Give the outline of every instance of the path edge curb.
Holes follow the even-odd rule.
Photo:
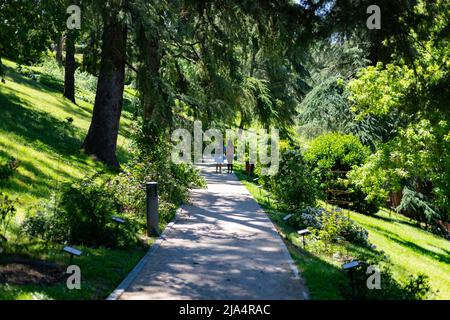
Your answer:
[[[244,183],[240,180],[238,176],[234,173],[235,178],[242,184],[250,197],[255,201],[259,208],[259,210],[265,214],[271,225],[272,229],[275,233],[279,239],[280,243],[280,247],[287,260],[288,260],[289,266],[293,275],[293,279],[301,281],[302,285],[303,285],[305,290],[303,293],[303,298],[306,300],[311,300],[310,292],[305,279],[299,271],[297,266],[292,257],[282,237],[277,229],[274,220],[273,222],[268,213],[261,205],[253,196]]]
[[[169,223],[161,234],[150,247],[147,252],[136,265],[128,274],[116,288],[105,300],[118,300],[126,290],[136,278],[148,261],[158,249],[161,245],[161,243],[165,240],[167,235],[171,230],[175,224],[178,220],[183,209],[183,204],[176,211],[174,219]]]
[[[293,280],[299,280],[302,284],[305,290],[303,293],[303,297],[306,301],[311,299],[309,289],[306,284],[306,281],[302,275],[299,271],[297,266],[292,257],[282,237],[278,231],[274,223],[267,213],[259,203],[255,200],[259,207],[261,211],[265,213],[271,224],[273,230],[277,235],[279,239],[280,243],[280,247],[285,257],[288,261],[290,269],[293,275]],[[249,191],[251,197],[253,197]]]

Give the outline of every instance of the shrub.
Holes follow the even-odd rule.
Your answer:
[[[367,230],[357,225],[354,221],[347,217],[339,210],[334,210],[330,212],[325,210],[311,207],[308,207],[303,210],[294,214],[290,220],[291,225],[298,229],[303,228],[309,228],[323,240],[327,243],[331,243],[338,242],[343,239],[352,243],[364,246],[369,246],[368,235]]]
[[[428,276],[420,272],[417,276],[410,275],[408,281],[403,285],[403,289],[407,292],[412,299],[423,300],[427,298],[432,294],[433,294]]]
[[[188,164],[176,164],[165,159],[170,159],[169,150],[166,145],[157,145],[152,153],[141,154],[135,155],[134,159],[122,167],[123,171],[109,183],[111,188],[125,206],[125,210],[135,216],[141,216],[145,211],[145,195],[146,183],[152,181],[158,182],[159,207],[160,217],[162,221],[167,222],[171,220],[176,209],[180,204],[188,200],[189,190],[194,187],[201,187],[205,186],[205,181],[199,174],[199,170]]]
[[[305,152],[305,158],[314,169],[313,171],[319,180],[321,189],[324,193],[328,190],[347,191],[348,195],[344,193],[345,199],[336,199],[346,201],[350,203],[349,207],[359,212],[366,214],[375,214],[382,202],[380,197],[368,198],[366,193],[359,187],[350,182],[345,174],[337,178],[333,171],[346,172],[357,166],[362,165],[367,159],[370,153],[369,149],[362,144],[358,138],[350,134],[344,135],[337,133],[329,133],[319,137],[312,142],[311,147]]]
[[[327,133],[313,140],[309,148],[305,153],[305,159],[312,168],[314,173],[321,183],[320,187],[324,191],[338,187],[345,188],[345,183],[340,182],[338,184],[332,171],[341,171],[345,172],[351,170],[353,166],[361,165],[366,159],[369,153],[369,149],[361,144],[358,138],[350,134],[344,135],[337,133]]]
[[[322,239],[329,242],[338,242],[342,238],[352,243],[361,245],[365,246],[369,246],[368,235],[368,231],[354,223],[351,219],[345,216],[339,211],[334,210],[330,212],[324,210],[320,218],[322,226],[319,230],[319,234]]]
[[[444,231],[438,222],[440,219],[445,220],[445,215],[439,212],[435,206],[421,193],[404,186],[402,199],[400,204],[396,209],[396,211],[401,212],[407,216],[419,222],[424,222],[426,226],[430,226],[434,232],[443,233]]]
[[[24,223],[23,228],[28,235],[40,237],[49,241],[62,242],[92,246],[123,246],[135,241],[136,227],[132,222],[119,227],[112,221],[112,216],[120,216],[122,211],[122,205],[117,199],[114,193],[102,184],[97,183],[94,179],[86,179],[70,184],[66,184],[61,188],[61,193],[52,197],[51,201],[41,205],[36,214],[29,217]]]
[[[281,157],[281,161],[278,172],[269,178],[268,185],[270,190],[280,202],[284,204],[290,209],[302,209],[308,206],[312,206],[315,204],[318,194],[318,185],[314,176],[304,160],[303,156],[299,150],[291,150],[283,153]]]
[[[319,173],[324,173],[330,170],[335,170],[348,171],[355,165],[362,165],[370,153],[368,148],[362,145],[359,139],[351,134],[343,135],[339,133],[327,133],[314,139],[309,148],[305,153],[305,158]]]
[[[11,177],[20,165],[20,161],[19,161],[15,159],[11,159],[6,161],[4,160],[0,160],[0,180],[5,180]]]
[[[69,231],[67,226],[63,223],[65,222],[61,217],[59,205],[59,200],[57,195],[53,193],[48,201],[44,201],[39,204],[36,213],[30,213],[23,223],[22,227],[24,231],[28,236],[41,238],[49,241],[62,242],[67,241]]]
[[[367,284],[367,279],[366,268],[359,268],[354,272],[353,277],[355,286],[353,296],[352,296],[350,291],[344,293],[350,298],[376,300],[422,300],[431,297],[434,293],[431,288],[428,276],[421,273],[415,276],[411,274],[407,280],[397,280],[393,277],[391,269],[391,263],[379,265],[380,278],[381,282],[381,289],[368,289]]]
[[[0,192],[0,243],[6,241],[6,231],[10,222],[16,211],[15,206],[15,201],[10,199],[8,196]]]
[[[371,215],[376,214],[379,210],[383,203],[382,198],[380,197],[368,198],[362,189],[356,185],[350,184],[350,188],[351,192],[350,197],[351,203],[350,208],[353,210],[363,214]]]
[[[298,229],[302,228],[302,229],[306,228],[321,229],[322,227],[321,217],[323,210],[308,206],[303,210],[293,215],[293,216],[290,220],[292,225],[293,225]]]

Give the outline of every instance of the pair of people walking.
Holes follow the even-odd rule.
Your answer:
[[[222,171],[222,165],[226,158],[227,164],[227,172],[228,174],[233,173],[234,150],[234,145],[231,139],[228,142],[226,148],[224,145],[223,150],[222,154],[221,152],[215,154],[216,169],[216,173],[221,173]]]

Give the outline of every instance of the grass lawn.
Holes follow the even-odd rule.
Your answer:
[[[385,251],[389,256],[395,267],[393,271],[396,276],[401,278],[405,278],[410,274],[414,274],[418,272],[422,272],[430,277],[431,287],[435,290],[439,290],[436,296],[437,299],[450,299],[450,241],[432,234],[417,227],[407,218],[401,215],[393,213],[389,214],[386,210],[380,210],[376,216],[368,216],[354,212],[350,213],[351,218],[369,231],[369,240],[380,249]]]
[[[80,149],[91,120],[92,105],[77,98],[77,105],[63,98],[61,92],[56,89],[24,76],[17,72],[17,65],[13,62],[3,59],[6,71],[5,83],[0,83],[0,158],[8,159],[12,157],[21,161],[20,166],[13,177],[0,185],[0,191],[17,200],[18,213],[15,218],[16,225],[23,219],[29,208],[48,198],[60,183],[87,176],[104,169],[103,165],[83,154]],[[79,247],[85,253],[73,261],[81,267],[81,290],[68,290],[65,283],[66,279],[50,285],[22,285],[0,284],[0,299],[103,299],[114,289],[145,253],[152,239],[148,239],[147,243],[122,250],[116,249],[93,248]],[[61,253],[62,246],[47,244],[40,241],[31,242],[25,239],[17,228],[16,232],[8,234],[9,241],[0,254],[0,261],[15,256],[54,262],[65,268],[68,262],[68,256]],[[118,158],[123,162],[128,159],[127,148],[132,114],[125,105],[121,122],[120,135],[118,141]],[[82,89],[78,89],[77,94],[83,94]],[[34,71],[39,72],[39,68],[31,67]]]
[[[41,199],[47,199],[53,190],[58,187],[58,182],[66,181],[92,174],[103,167],[100,163],[94,161],[89,157],[81,153],[80,148],[89,127],[93,106],[79,99],[76,105],[63,98],[61,93],[16,73],[16,64],[7,60],[3,60],[6,71],[5,84],[0,84],[0,158],[15,158],[21,161],[21,165],[13,178],[0,186],[2,192],[20,200],[18,219],[22,218],[27,208],[35,204]],[[130,113],[124,110],[118,142],[119,158],[123,161],[127,159],[126,149],[130,141],[125,137],[129,136]],[[67,118],[72,118],[73,122],[69,124]]]
[[[134,267],[147,251],[148,246],[143,245],[120,249],[111,249],[99,248],[93,249],[81,246],[77,246],[84,254],[79,257],[75,257],[72,263],[80,267],[81,275],[81,286],[80,290],[69,290],[66,285],[67,278],[63,277],[60,281],[48,285],[38,284],[28,284],[22,285],[4,284],[0,284],[0,300],[37,299],[105,299]],[[59,265],[65,271],[70,261],[67,254],[63,254],[61,250],[62,246],[48,246],[41,242],[34,242],[32,243],[20,243],[22,247],[26,247],[25,257],[42,259],[46,262],[53,262]],[[19,248],[7,251],[17,252],[23,257]],[[0,255],[0,265],[5,258]]]
[[[381,210],[376,216],[368,216],[349,211],[350,216],[354,221],[368,230],[370,242],[377,246],[376,250],[348,244],[345,248],[346,254],[351,257],[374,257],[385,252],[389,257],[392,263],[392,271],[395,279],[405,279],[409,275],[421,272],[429,276],[431,286],[433,291],[438,291],[434,299],[450,299],[450,242],[440,237],[436,236],[417,227],[406,218],[396,214],[389,215],[386,211]],[[278,230],[285,241],[291,254],[307,284],[313,299],[345,299],[343,292],[348,292],[349,288],[348,276],[342,271],[341,262],[328,255],[309,252],[307,248],[303,251],[301,240],[296,231],[282,219],[287,213],[278,211],[273,203],[268,203],[265,190],[259,189],[251,179],[247,182],[247,177],[239,164],[236,169],[236,174],[253,196],[262,206],[275,224]]]

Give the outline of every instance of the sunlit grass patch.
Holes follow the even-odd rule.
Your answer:
[[[17,65],[13,62],[3,59],[6,70],[5,83],[0,83],[0,159],[16,158],[21,162],[13,176],[0,184],[0,191],[17,200],[17,213],[8,233],[8,242],[1,247],[0,260],[13,256],[17,256],[53,262],[66,266],[69,258],[61,252],[62,246],[38,240],[32,240],[25,238],[20,228],[20,224],[32,208],[49,199],[52,193],[57,191],[62,183],[90,176],[99,171],[106,170],[105,166],[84,154],[81,149],[82,143],[90,124],[93,105],[77,98],[77,106],[64,98],[58,89],[42,84],[38,80],[26,77],[17,71]],[[65,280],[50,285],[34,284],[16,284],[0,283],[0,300],[5,299],[104,299],[128,273],[145,253],[152,238],[144,245],[131,247],[124,249],[90,248],[79,246],[84,254],[73,261],[80,266],[82,275],[81,290],[67,290]],[[125,162],[128,157],[127,149],[130,142],[129,135],[131,123],[133,117],[130,110],[124,108],[118,144],[118,154],[120,161]],[[29,67],[29,69],[39,72],[39,67]]]

